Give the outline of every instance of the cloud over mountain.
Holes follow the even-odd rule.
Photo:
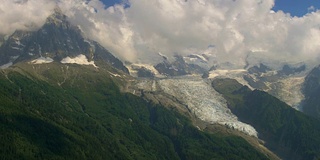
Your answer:
[[[155,63],[161,60],[157,53],[160,52],[171,58],[174,54],[198,54],[207,53],[211,58],[211,62],[228,62],[236,67],[244,66],[248,57],[256,57],[292,62],[296,62],[312,60],[318,60],[320,53],[320,11],[311,12],[303,17],[293,17],[280,11],[276,12],[271,10],[274,5],[274,0],[262,0],[258,1],[246,0],[135,0],[129,0],[130,8],[123,5],[117,5],[107,8],[98,0],[87,1],[83,0],[59,0],[55,2],[48,0],[5,0],[0,6],[0,34],[10,33],[15,29],[33,29],[41,25],[57,4],[70,19],[73,24],[80,26],[87,37],[97,41],[124,60],[135,62],[151,62]],[[260,61],[252,58],[251,61]]]
[[[52,12],[55,6],[55,2],[51,0],[3,0],[0,4],[0,35],[3,34],[10,34],[14,32],[16,30],[33,30],[38,28],[42,26],[46,19]]]

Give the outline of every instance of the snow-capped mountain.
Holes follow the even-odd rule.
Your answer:
[[[176,60],[174,62],[170,62],[165,58],[163,62],[156,65],[140,64],[133,64],[129,65],[131,75],[138,77],[151,77],[162,78],[176,76],[196,75],[198,78],[200,74],[204,78],[212,79],[217,78],[228,78],[235,79],[242,84],[247,86],[252,89],[256,89],[265,91],[285,102],[296,109],[302,111],[301,104],[305,96],[302,91],[304,80],[308,72],[308,70],[305,64],[301,63],[293,65],[285,64],[281,67],[268,66],[265,64],[261,63],[257,65],[250,65],[246,68],[232,69],[228,69],[228,66],[222,66],[221,65],[214,66],[209,69],[206,69],[192,62],[199,61],[205,62],[205,60],[195,55],[185,57],[181,56],[176,56]]]
[[[218,77],[223,78],[227,78],[236,79],[240,83],[247,86],[252,89],[256,89],[268,92],[270,94],[278,98],[298,110],[301,110],[301,103],[304,99],[304,95],[302,92],[302,86],[305,77],[307,73],[305,65],[302,65],[297,67],[293,67],[289,65],[285,65],[279,70],[275,70],[270,67],[263,64],[259,64],[246,69],[224,70],[218,69],[210,71],[209,79],[216,78]]]
[[[131,64],[127,67],[130,68],[130,73],[135,76],[140,77],[156,77],[161,78],[169,76],[179,76],[197,74],[202,74],[206,72],[208,72],[207,71],[206,67],[202,67],[200,63],[207,65],[203,56],[190,55],[188,56],[175,55],[173,62],[169,61],[167,57],[161,54],[158,55],[164,58],[162,62],[155,65],[149,64]]]
[[[249,89],[255,90],[255,89],[264,91],[278,98],[274,103],[282,105],[293,113],[297,112],[282,102],[285,102],[297,110],[304,111],[309,114],[314,113],[317,118],[319,107],[319,102],[318,97],[319,93],[320,66],[308,73],[308,66],[302,63],[294,65],[290,64],[269,61],[265,59],[262,61],[267,63],[259,63],[258,57],[251,56],[247,58],[247,65],[240,67],[242,65],[224,61],[220,63],[218,60],[212,59],[214,56],[207,54],[174,55],[174,59],[170,59],[159,52],[159,56],[162,57],[162,62],[155,64],[148,64],[126,63],[128,69],[124,66],[122,62],[96,42],[85,38],[79,28],[70,24],[67,17],[57,8],[40,29],[35,31],[17,31],[8,37],[0,36],[0,68],[4,69],[21,62],[27,62],[22,64],[27,65],[31,68],[36,64],[49,64],[56,67],[61,65],[63,69],[66,66],[66,74],[69,66],[63,64],[72,64],[91,65],[93,70],[100,67],[104,67],[102,62],[106,62],[109,66],[105,73],[111,77],[114,82],[121,83],[120,90],[129,91],[133,94],[141,97],[150,102],[158,101],[161,105],[165,103],[169,106],[179,110],[181,106],[192,118],[196,118],[206,125],[218,125],[238,133],[243,132],[246,136],[254,139],[259,138],[260,131],[265,131],[270,128],[264,130],[258,125],[254,126],[252,121],[246,121],[233,111],[228,97],[213,87],[211,82],[220,78],[227,78],[234,79],[243,85],[249,86],[244,88],[250,90],[250,94],[247,95],[256,94]],[[244,100],[246,95],[240,95],[242,90],[237,90],[233,98],[240,101],[245,105]],[[109,72],[115,68],[121,70],[123,75],[117,74],[120,72]],[[125,73],[129,73],[135,77],[144,77],[135,79]],[[206,127],[198,128],[200,131]],[[60,80],[57,85],[61,86]],[[149,93],[149,97],[144,95]],[[302,103],[304,108],[300,107]],[[232,107],[240,107],[235,105]]]
[[[90,65],[96,65],[95,63],[99,61],[103,61],[116,68],[128,73],[127,69],[120,60],[115,57],[98,43],[87,39],[82,36],[81,30],[77,27],[72,25],[68,22],[67,17],[63,14],[59,8],[56,8],[53,14],[47,18],[46,22],[39,30],[30,32],[24,31],[16,31],[6,40],[0,48],[0,66],[4,68],[10,65],[23,61],[28,61],[32,63],[47,63],[55,61],[59,62],[68,63],[66,62]]]

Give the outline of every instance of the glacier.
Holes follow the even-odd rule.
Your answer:
[[[279,77],[275,80],[269,82],[267,81],[263,82],[267,87],[266,89],[260,88],[256,88],[252,87],[244,78],[244,75],[249,75],[253,78],[255,82],[260,81],[261,78],[264,78],[269,76],[273,76],[277,74],[277,73],[278,72],[273,70],[266,73],[262,73],[261,77],[257,77],[257,75],[251,74],[249,74],[247,70],[243,69],[226,70],[220,69],[222,70],[216,70],[210,71],[208,79],[221,78],[229,78],[237,80],[240,84],[248,86],[251,90],[258,89],[267,92],[273,96],[274,96],[282,101],[286,103],[295,109],[299,111],[303,111],[300,105],[301,103],[304,99],[305,98],[302,92],[302,88],[305,76],[304,74],[292,75],[291,76]]]
[[[211,124],[220,124],[232,129],[240,131],[246,134],[251,136],[258,137],[258,133],[253,127],[248,124],[239,121],[238,119],[231,111],[227,106],[227,102],[220,93],[216,92],[212,86],[211,88],[210,80],[206,80],[196,76],[181,76],[183,77],[166,78],[162,79],[150,80],[141,80],[136,86],[140,89],[151,92],[162,91],[166,94],[173,96],[186,106],[196,117],[202,120]]]
[[[288,77],[278,80],[280,81],[275,82],[272,84],[269,83],[268,86],[271,89],[265,91],[276,97],[289,105],[295,109],[302,112],[301,103],[305,98],[304,94],[302,93],[302,89],[305,78],[305,76],[299,76],[297,77]]]

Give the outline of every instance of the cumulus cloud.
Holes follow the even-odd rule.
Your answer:
[[[308,6],[308,12],[312,12],[316,10],[314,6],[310,6],[309,8]]]
[[[169,57],[178,54],[184,55],[191,54],[206,54],[211,57],[211,63],[227,63],[232,64],[236,67],[243,67],[248,60],[254,63],[273,60],[278,62],[293,63],[304,61],[318,60],[320,53],[320,11],[311,12],[302,17],[293,17],[281,11],[273,12],[274,0],[261,0],[257,1],[247,0],[128,0],[130,7],[124,7],[128,4],[117,5],[107,8],[98,0],[58,0],[55,1],[69,18],[72,23],[79,26],[87,37],[99,42],[105,47],[122,59],[133,62],[156,63],[160,61],[159,52]],[[39,26],[55,5],[49,0],[26,0],[16,3],[6,0],[0,7],[0,12],[6,13],[0,15],[0,33],[9,32],[16,28],[21,29],[29,29],[25,26]],[[3,28],[5,22],[11,26]],[[10,21],[11,17],[16,20]],[[43,3],[43,7],[38,6]]]
[[[2,0],[0,4],[0,35],[10,34],[14,32],[16,30],[33,30],[38,28],[43,25],[46,19],[52,12],[55,6],[55,2],[51,0]]]

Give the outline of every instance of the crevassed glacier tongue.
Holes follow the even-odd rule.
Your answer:
[[[163,79],[158,81],[160,88],[166,93],[171,95],[175,97],[185,104],[198,118],[202,120],[213,124],[216,123],[227,126],[229,128],[235,129],[245,133],[251,136],[257,137],[258,133],[253,127],[247,124],[240,122],[236,116],[232,114],[230,110],[227,106],[227,101],[204,80],[197,78],[192,78],[181,78]]]

